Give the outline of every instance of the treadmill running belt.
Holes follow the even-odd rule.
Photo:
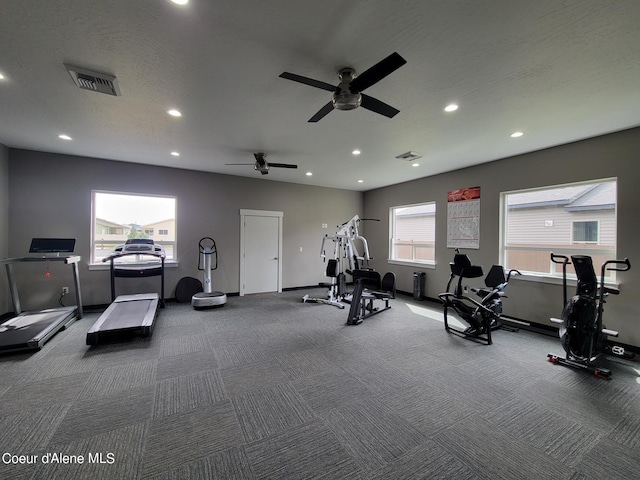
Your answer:
[[[87,333],[86,343],[89,345],[96,345],[104,337],[115,334],[120,334],[129,332],[134,333],[138,333],[144,336],[148,336],[152,333],[153,325],[156,316],[158,305],[158,294],[137,294],[120,296],[110,305],[98,319]]]
[[[101,330],[117,330],[141,327],[141,319],[145,317],[147,312],[149,309],[150,300],[137,300],[139,301],[121,302],[117,303],[118,307],[110,312],[102,325]]]
[[[60,330],[64,329],[76,315],[76,309],[71,307],[65,307],[67,308],[46,310],[38,312],[27,312],[17,316],[5,322],[0,325],[0,352],[28,349],[39,349],[52,336]]]

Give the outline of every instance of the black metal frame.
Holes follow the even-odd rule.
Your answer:
[[[610,294],[616,295],[620,293],[618,289],[605,286],[605,280],[606,271],[626,271],[630,269],[630,263],[628,259],[620,260],[607,260],[602,265],[599,285],[596,276],[591,257],[583,255],[577,255],[571,256],[571,262],[567,256],[551,253],[551,261],[562,265],[563,277],[563,300],[564,304],[562,319],[551,318],[552,323],[561,324],[564,331],[560,331],[565,351],[565,357],[550,353],[546,356],[552,363],[587,371],[599,378],[610,380],[611,376],[611,370],[597,366],[593,363],[602,355],[607,353],[624,358],[631,358],[635,357],[621,348],[616,349],[609,345],[607,341],[608,337],[618,337],[618,332],[607,329],[603,326],[603,314],[605,299]],[[581,321],[584,317],[579,313],[573,315],[571,307],[581,300],[583,305],[588,305],[593,313],[593,325],[577,325],[572,315],[580,316]],[[567,296],[567,267],[570,263],[574,265],[577,278],[576,294],[568,301]],[[571,352],[571,346],[574,335],[581,335],[580,329],[585,331],[587,336],[584,340],[588,342],[587,352]]]
[[[505,278],[503,266],[494,264],[485,278],[485,288],[474,288],[470,290],[479,297],[481,301],[464,294],[462,283],[463,278],[478,278],[483,276],[482,266],[472,265],[467,256],[462,254],[456,248],[453,262],[450,262],[451,274],[446,288],[446,292],[438,295],[443,304],[443,316],[445,329],[448,333],[479,343],[489,345],[493,344],[491,331],[504,327],[501,320],[501,299],[506,296],[504,290],[512,274],[521,272],[514,269],[510,270]],[[448,320],[449,309],[453,309],[460,317],[471,326],[465,330],[461,330],[451,326]],[[450,292],[451,284],[456,277],[458,278],[453,292]],[[508,330],[517,331],[514,327]]]
[[[391,308],[389,301],[395,298],[395,274],[389,272],[381,279],[380,274],[372,270],[354,270],[352,273],[354,280],[354,285],[348,317],[346,324],[352,326],[359,325],[365,319],[382,312]],[[382,300],[385,306],[381,308],[374,307],[374,300]]]

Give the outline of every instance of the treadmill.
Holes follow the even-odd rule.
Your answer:
[[[74,251],[76,239],[48,238],[33,238],[30,246],[29,253],[41,255],[35,256],[1,259],[0,264],[5,264],[15,316],[7,321],[0,324],[0,353],[34,350],[40,350],[44,344],[58,332],[66,328],[76,320],[82,318],[83,314],[78,268],[78,264],[81,260],[81,256],[60,256],[61,253],[70,253]],[[14,271],[15,263],[47,262],[47,271],[45,275],[49,278],[48,262],[63,262],[71,267],[73,276],[76,304],[75,306],[53,308],[37,311],[22,312]]]
[[[150,239],[129,239],[125,244],[117,246],[102,262],[110,262],[111,292],[112,302],[90,329],[87,334],[86,345],[97,345],[103,341],[130,334],[136,334],[146,337],[152,334],[158,307],[164,308],[165,304],[164,295],[164,288],[165,252],[163,247]],[[115,296],[115,277],[128,278],[150,277],[161,276],[160,294],[156,293],[146,293]],[[130,256],[135,256],[136,264],[115,261]],[[151,262],[141,263],[145,256],[155,257]]]

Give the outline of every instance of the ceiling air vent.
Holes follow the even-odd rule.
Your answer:
[[[75,84],[82,89],[103,93],[114,96],[119,96],[121,95],[116,76],[92,71],[65,64],[65,65]]]
[[[423,156],[419,154],[416,152],[411,151],[404,153],[397,156],[394,158],[408,161],[412,161],[422,157]]]

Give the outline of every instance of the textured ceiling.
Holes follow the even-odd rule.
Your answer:
[[[446,0],[268,0],[192,0],[183,8],[165,0],[3,0],[0,17],[0,117],[0,143],[10,147],[79,155],[340,188],[367,190],[640,125],[640,0]],[[336,69],[347,66],[362,72],[395,51],[408,63],[364,92],[400,110],[393,120],[367,110],[333,111],[316,124],[306,121],[330,100],[330,93],[278,77],[286,71],[337,85]],[[67,63],[117,76],[122,96],[116,97],[77,89],[63,64]],[[298,170],[273,169],[263,177],[250,166],[228,166],[224,163],[253,162],[253,152],[266,152],[271,162],[299,164]],[[409,150],[422,154],[419,168],[393,157]],[[184,114],[178,120],[165,113],[173,106]],[[442,111],[452,101],[461,106],[454,114]],[[57,139],[62,132],[74,138],[70,142]],[[525,132],[521,138],[510,138],[512,131]],[[355,158],[350,152],[356,147],[363,153]]]

